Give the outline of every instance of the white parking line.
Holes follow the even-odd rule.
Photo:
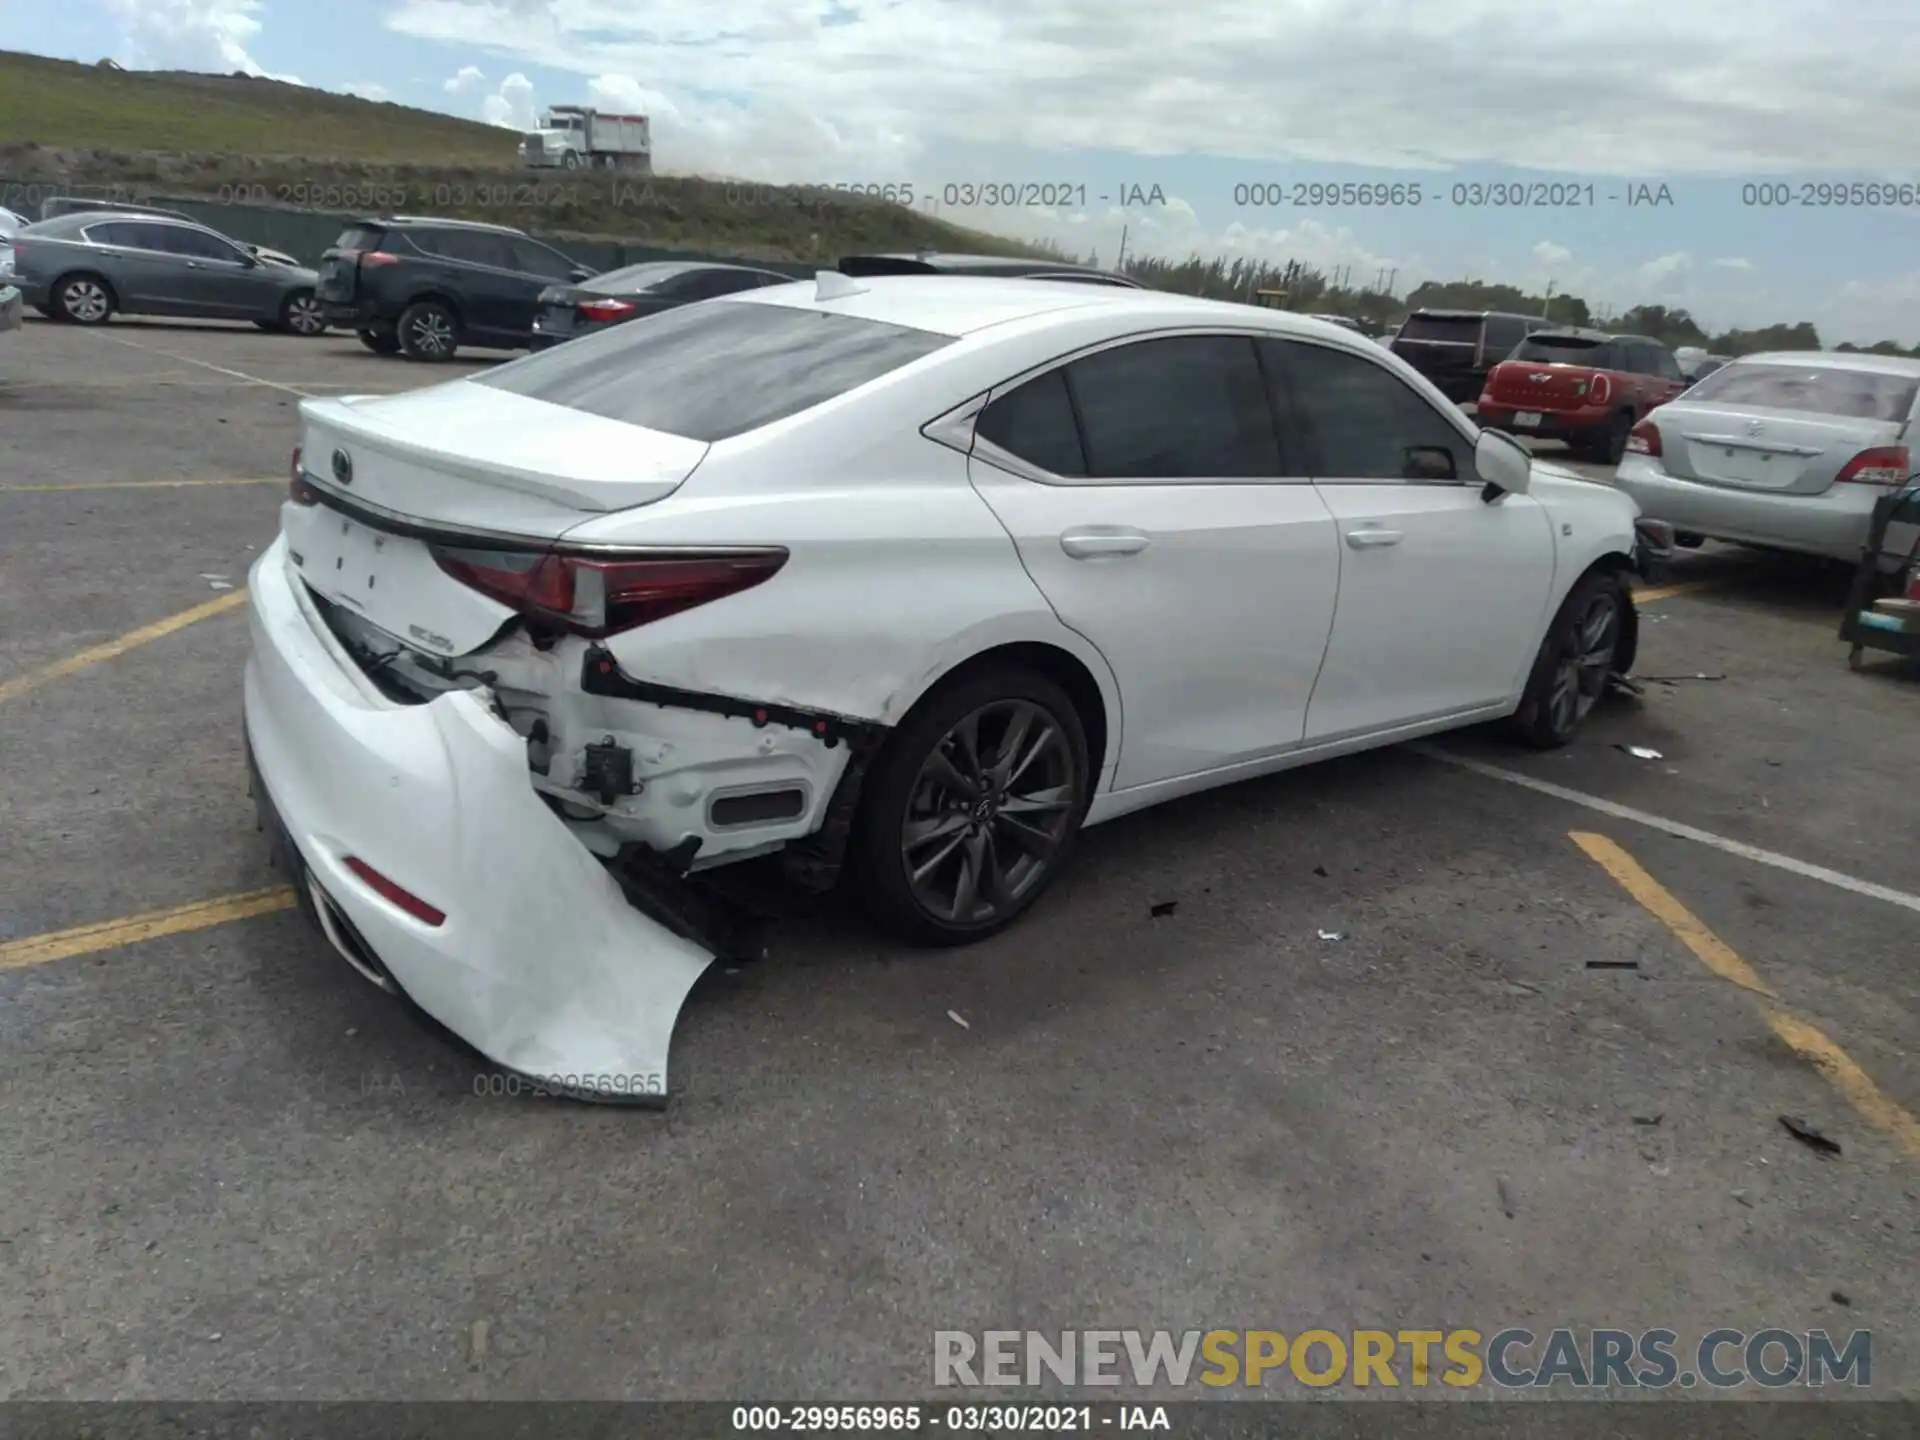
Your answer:
[[[184,355],[147,345],[116,335],[95,332],[99,338],[124,345],[134,349],[197,367],[251,384],[280,391],[304,398],[312,398],[310,392],[294,386],[256,376]]]
[[[1425,743],[1416,743],[1406,747],[1423,756],[1485,777],[1514,785],[1626,821],[1637,824],[1854,893],[1920,912],[1920,896],[1888,887],[1723,836],[1511,770],[1459,756]]]

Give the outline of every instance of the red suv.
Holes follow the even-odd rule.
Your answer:
[[[1478,424],[1515,434],[1563,441],[1580,457],[1618,465],[1633,427],[1652,410],[1689,388],[1676,357],[1666,345],[1647,337],[1571,329],[1551,329],[1532,333],[1501,363],[1490,369],[1477,405]]]

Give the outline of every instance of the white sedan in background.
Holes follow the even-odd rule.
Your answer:
[[[364,975],[404,994],[505,1068],[592,1096],[660,1095],[679,1003],[728,936],[694,901],[693,872],[781,850],[794,876],[824,886],[844,869],[881,915],[918,941],[947,945],[993,934],[1027,910],[1064,866],[1080,829],[1202,789],[1477,722],[1504,719],[1531,745],[1564,744],[1635,650],[1629,582],[1646,531],[1625,495],[1534,461],[1510,438],[1478,431],[1421,376],[1358,334],[1297,315],[1157,293],[1020,280],[826,275],[671,311],[458,381],[399,396],[308,400],[280,537],[254,566],[244,716],[262,816],[329,939]]]

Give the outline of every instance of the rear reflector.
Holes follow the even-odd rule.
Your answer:
[[[434,547],[435,560],[448,575],[530,617],[550,620],[584,636],[599,637],[625,631],[754,587],[780,571],[789,553],[776,547],[719,553],[661,552],[617,557],[575,557],[536,552],[481,551]]]
[[[638,308],[634,303],[618,299],[609,298],[582,302],[577,307],[580,314],[589,319],[602,322],[621,319],[634,313]]]
[[[1658,426],[1649,418],[1640,422],[1631,429],[1625,448],[1627,453],[1659,458],[1663,453],[1661,437]]]
[[[370,888],[394,905],[426,925],[440,927],[446,919],[445,913],[422,900],[356,857],[349,856],[344,859],[344,865]]]
[[[1836,476],[1836,482],[1846,482],[1890,486],[1904,485],[1910,476],[1910,451],[1903,445],[1868,448],[1854,456]]]

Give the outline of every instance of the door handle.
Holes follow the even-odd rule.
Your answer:
[[[1131,556],[1145,550],[1151,542],[1146,534],[1134,530],[1089,528],[1065,532],[1060,539],[1061,547],[1068,556],[1078,559]]]
[[[1403,537],[1403,533],[1395,530],[1368,528],[1350,530],[1346,536],[1346,542],[1350,548],[1361,549],[1384,548],[1398,544]]]

